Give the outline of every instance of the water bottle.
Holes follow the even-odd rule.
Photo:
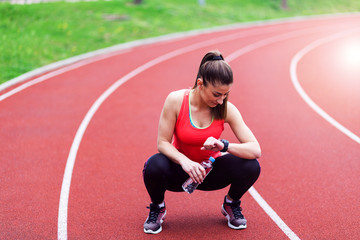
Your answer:
[[[191,178],[188,178],[184,183],[182,186],[183,190],[188,193],[190,194],[198,187],[199,183],[194,182]],[[208,158],[210,159],[204,161],[200,163],[203,167],[205,169],[206,173],[205,177],[207,176],[212,169],[213,167],[212,165],[215,160],[213,157]]]

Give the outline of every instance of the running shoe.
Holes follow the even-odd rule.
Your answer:
[[[161,232],[162,231],[162,227],[161,224],[162,224],[164,219],[165,219],[166,213],[166,209],[164,205],[164,207],[160,207],[156,204],[151,203],[149,208],[150,210],[149,215],[144,224],[144,232],[147,233],[156,234]]]
[[[247,221],[243,215],[241,211],[243,210],[240,206],[241,201],[239,200],[231,202],[233,203],[228,203],[226,202],[226,198],[225,196],[224,202],[221,209],[222,214],[227,218],[228,222],[228,226],[233,229],[245,229],[247,226]]]

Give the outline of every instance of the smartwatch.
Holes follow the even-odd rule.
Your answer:
[[[228,140],[223,139],[219,140],[224,144],[224,147],[221,151],[220,149],[220,152],[226,152],[228,150],[229,142]]]

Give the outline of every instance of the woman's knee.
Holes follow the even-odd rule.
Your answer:
[[[248,176],[252,176],[257,178],[260,175],[261,169],[260,165],[257,159],[248,160],[246,159],[245,158],[244,163],[242,166],[243,172],[247,174]]]
[[[250,159],[244,159],[236,157],[234,157],[238,159],[233,159],[232,163],[235,165],[232,165],[232,170],[236,171],[235,175],[240,175],[241,179],[242,178],[246,176],[248,178],[256,179],[259,177],[261,170],[260,164],[259,163],[257,159],[253,159],[249,160]]]
[[[161,174],[165,171],[167,164],[168,166],[168,161],[167,157],[160,153],[157,153],[152,156],[145,162],[143,171],[143,175],[156,175]]]

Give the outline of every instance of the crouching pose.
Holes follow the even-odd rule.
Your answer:
[[[166,190],[177,192],[183,191],[182,185],[187,178],[192,178],[194,182],[201,183],[197,189],[208,191],[221,189],[231,185],[221,207],[221,211],[227,219],[229,227],[235,229],[245,229],[247,222],[241,211],[240,200],[247,190],[255,183],[260,173],[260,167],[257,159],[262,154],[258,141],[245,123],[238,109],[227,100],[233,81],[233,74],[231,68],[219,51],[210,51],[202,59],[193,89],[185,89],[171,92],[165,100],[159,123],[157,144],[159,152],[148,159],[143,170],[143,176],[145,185],[151,200],[149,215],[144,224],[144,232],[156,234],[162,231],[161,225],[166,215],[164,196]],[[224,123],[228,123],[239,142],[230,142],[219,138],[224,129]],[[199,164],[212,156],[216,159],[213,165],[213,169],[205,179],[205,169]]]

